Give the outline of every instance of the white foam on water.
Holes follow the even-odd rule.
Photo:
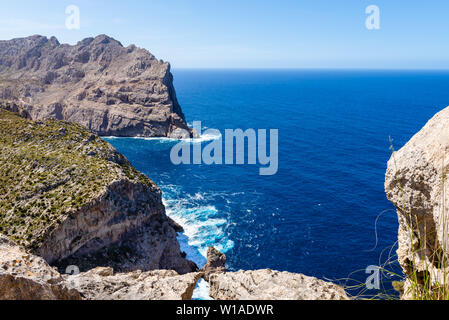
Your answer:
[[[192,196],[187,195],[183,197],[179,186],[162,186],[164,193],[164,197],[163,201],[166,208],[167,215],[179,224],[184,228],[184,232],[177,237],[182,251],[186,253],[188,259],[194,261],[200,269],[205,265],[207,256],[207,251],[210,246],[213,246],[222,252],[225,253],[234,247],[234,242],[228,238],[224,231],[228,224],[227,220],[221,217],[216,207],[212,205],[208,205],[206,201],[207,197],[201,193],[197,193]],[[209,284],[204,281],[199,281],[194,292],[194,299],[199,300],[210,300],[209,291]]]
[[[234,242],[228,238],[224,230],[228,227],[228,222],[214,205],[210,205],[208,195],[200,192],[195,193],[194,196],[183,193],[182,187],[174,185],[159,185],[163,191],[163,201],[166,208],[166,214],[184,228],[184,232],[178,236],[181,251],[185,252],[188,259],[194,262],[201,268],[205,265],[206,261],[208,248],[212,246],[224,253],[225,253],[234,247]],[[156,141],[163,144],[172,144],[181,142],[190,143],[199,143],[221,139],[221,134],[205,134],[198,138],[192,139],[152,138],[133,137],[137,139]],[[194,298],[198,300],[210,300],[208,283],[200,280],[194,292]],[[118,137],[103,137],[106,139],[121,139]]]
[[[200,253],[203,258],[207,258],[207,251],[210,246],[214,246],[223,253],[233,248],[234,243],[227,238],[223,230],[227,225],[227,220],[223,218],[218,218],[218,212],[215,206],[204,206],[190,207],[182,201],[168,199],[164,199],[164,203],[166,207],[167,215],[174,220],[184,228],[183,235],[187,238],[181,238],[180,241],[187,241],[188,246],[194,247],[196,251]],[[192,260],[200,266],[205,262],[197,257],[198,261]]]
[[[181,142],[192,143],[199,143],[211,141],[220,139],[223,135],[216,133],[218,134],[204,134],[197,138],[192,138],[180,139],[164,137],[130,137],[128,138],[134,139],[150,141],[157,141],[163,143],[177,143]],[[102,137],[107,140],[110,139],[120,139],[123,137],[109,136]]]
[[[192,300],[213,300],[210,296],[210,286],[208,282],[203,279],[200,279],[196,286],[194,291],[193,293]]]

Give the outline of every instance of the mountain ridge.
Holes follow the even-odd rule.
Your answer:
[[[100,136],[116,136],[161,137],[182,138],[195,135],[188,126],[176,96],[170,64],[154,57],[149,51],[132,45],[125,47],[117,40],[104,34],[99,36],[83,39],[74,45],[62,44],[54,37],[47,38],[39,35],[0,41],[0,107],[9,107],[13,111],[19,111],[32,120],[58,119],[78,123]]]

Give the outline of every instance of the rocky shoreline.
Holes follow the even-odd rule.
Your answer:
[[[268,270],[226,272],[223,259],[224,255],[220,253],[221,259],[217,260],[217,250],[209,248],[208,263],[201,271],[182,275],[170,270],[156,270],[144,272],[138,270],[127,273],[115,273],[112,268],[104,267],[98,267],[83,273],[72,275],[61,275],[42,258],[29,253],[4,236],[0,234],[0,300],[191,300],[197,283],[203,276],[211,285],[210,296],[216,300],[350,300],[342,287],[314,278],[298,274]]]
[[[80,125],[56,120],[32,121],[5,110],[0,110],[0,173],[3,189],[0,198],[0,299],[26,300],[30,299],[99,300],[180,299],[189,300],[199,279],[203,278],[210,283],[212,297],[220,300],[245,299],[349,299],[341,287],[311,277],[268,270],[225,272],[226,256],[211,247],[208,253],[208,261],[202,271],[180,251],[177,235],[183,228],[166,216],[160,190],[152,181],[132,167],[130,163],[109,144]],[[65,267],[76,265],[81,273],[74,275],[64,274]]]
[[[85,39],[73,46],[59,43],[57,39],[35,36],[0,42],[0,300],[191,300],[196,285],[201,278],[210,284],[210,295],[216,300],[328,300],[345,300],[349,298],[342,287],[305,275],[269,270],[226,272],[226,256],[213,248],[209,248],[207,263],[202,271],[182,253],[176,236],[184,229],[166,215],[160,188],[136,169],[101,136],[165,137],[176,138],[195,137],[195,132],[187,126],[184,115],[177,100],[169,64],[157,59],[149,52],[131,45],[125,48],[121,43],[105,35]],[[69,275],[68,270],[77,272]]]

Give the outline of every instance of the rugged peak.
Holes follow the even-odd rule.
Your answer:
[[[113,38],[108,36],[104,34],[103,34],[96,36],[93,40],[93,44],[105,44],[118,45],[121,47],[123,47],[123,45],[118,41]]]
[[[107,136],[184,137],[183,130],[192,136],[192,130],[188,128],[184,115],[177,100],[169,64],[157,59],[150,53],[133,45],[126,48],[118,41],[104,34],[82,40],[75,45],[61,44],[55,37],[47,38],[39,35],[6,41],[0,41],[0,105],[14,105],[26,111],[32,120],[56,119],[79,123],[98,134]]]

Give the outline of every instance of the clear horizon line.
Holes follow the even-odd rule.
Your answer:
[[[359,67],[175,67],[171,65],[172,70],[336,70],[345,71],[345,70],[352,71],[350,70],[359,71],[449,71],[449,67],[445,68],[381,68]]]

